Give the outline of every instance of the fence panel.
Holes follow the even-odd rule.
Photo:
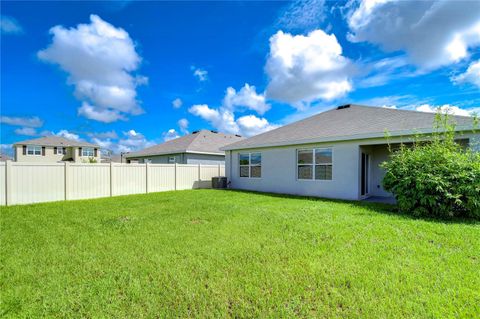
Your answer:
[[[199,182],[200,184],[200,188],[211,188],[212,186],[212,177],[214,177],[219,176],[218,171],[219,173],[219,166],[217,165],[212,165],[210,166],[200,166],[200,178]]]
[[[30,163],[11,163],[11,175],[9,186],[10,187],[7,191],[11,200],[8,204],[21,204],[43,202],[65,200],[65,165],[62,163],[42,163],[41,165]]]
[[[4,162],[0,162],[0,205],[6,205],[6,176],[5,172],[6,168],[6,163]]]
[[[83,199],[105,197],[110,196],[110,164],[67,164],[66,168],[67,170],[67,192],[66,199]]]
[[[148,178],[149,188],[149,192],[157,192],[164,191],[175,190],[175,165],[169,164],[149,164],[149,173]]]
[[[179,190],[199,188],[199,172],[198,165],[190,164],[177,164],[176,185],[176,189]]]
[[[91,164],[69,163],[20,163],[8,161],[0,164],[0,205],[11,205],[74,199],[83,199],[152,192],[201,188],[211,188],[211,177],[223,175],[225,166],[211,165],[173,164]]]
[[[219,170],[220,170],[219,176],[226,176],[225,173],[225,166],[221,165]]]
[[[112,164],[112,196],[133,194],[146,193],[146,164]]]

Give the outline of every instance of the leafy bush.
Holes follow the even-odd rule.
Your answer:
[[[97,163],[97,159],[94,157],[88,157],[88,159],[81,161],[84,163]]]
[[[402,144],[398,150],[391,152],[390,160],[380,165],[387,171],[383,181],[384,188],[395,195],[400,210],[417,216],[450,217],[469,217],[480,218],[480,153],[476,153],[470,149],[465,149],[455,142],[454,126],[446,115],[437,114],[435,129],[431,141],[422,142],[420,137],[415,138],[414,144],[407,146]]]

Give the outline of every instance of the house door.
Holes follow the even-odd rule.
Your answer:
[[[370,158],[369,154],[365,153],[362,152],[361,161],[361,196],[367,196],[369,193],[369,170]]]

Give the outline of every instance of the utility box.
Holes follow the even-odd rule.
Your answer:
[[[227,186],[227,178],[225,177],[220,176],[218,177],[212,177],[212,188],[215,189],[225,189]]]

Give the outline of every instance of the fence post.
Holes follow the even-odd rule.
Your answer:
[[[174,171],[175,169],[174,176],[174,190],[177,190],[177,163],[175,163],[174,166]]]
[[[113,176],[113,164],[114,163],[110,162],[110,197],[114,196],[113,195],[113,181],[114,183]]]
[[[70,173],[70,163],[68,162],[64,162],[64,198],[65,200],[69,200],[70,196],[69,191]]]
[[[218,175],[220,178],[221,174],[221,164],[218,164]]]
[[[5,205],[7,206],[12,204],[12,166],[12,162],[9,160],[6,161],[5,170],[5,197]]]
[[[149,193],[149,182],[150,166],[148,162],[144,165],[146,165],[146,193]]]
[[[198,187],[200,190],[201,186],[201,164],[198,164]]]

